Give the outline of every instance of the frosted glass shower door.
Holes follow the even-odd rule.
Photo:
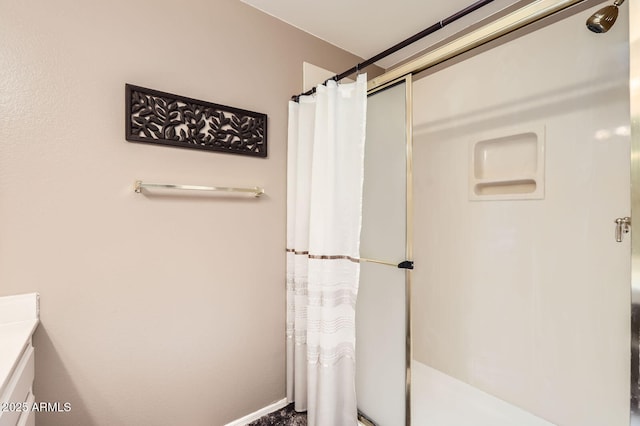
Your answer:
[[[406,400],[405,384],[406,364],[406,295],[405,288],[407,271],[393,266],[366,261],[361,263],[361,274],[356,313],[356,386],[359,411],[379,426],[396,426],[405,424]],[[369,95],[368,102],[363,205],[363,224],[361,238],[361,258],[397,264],[407,259],[407,184],[407,113],[406,109],[407,83],[404,79],[398,84]]]

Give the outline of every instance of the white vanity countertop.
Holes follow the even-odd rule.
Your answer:
[[[0,395],[9,380],[19,360],[39,322],[39,297],[37,293],[32,293],[23,295],[0,297]]]

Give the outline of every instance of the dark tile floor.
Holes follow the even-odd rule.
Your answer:
[[[249,424],[248,426],[306,426],[307,424],[306,413],[297,413],[293,408],[293,403],[282,409],[267,415]]]

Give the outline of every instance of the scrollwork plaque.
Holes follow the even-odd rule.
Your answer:
[[[126,83],[126,141],[139,142],[213,151],[261,157],[267,157],[267,115],[250,111],[203,101],[132,85]]]

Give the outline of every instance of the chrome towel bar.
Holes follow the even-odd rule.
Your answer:
[[[255,197],[259,197],[265,194],[264,189],[260,187],[244,188],[233,187],[211,186],[188,185],[176,184],[157,183],[145,182],[139,180],[135,182],[134,191],[137,193],[141,193],[144,188],[158,188],[167,189],[199,191],[222,192],[229,193],[250,194]]]

